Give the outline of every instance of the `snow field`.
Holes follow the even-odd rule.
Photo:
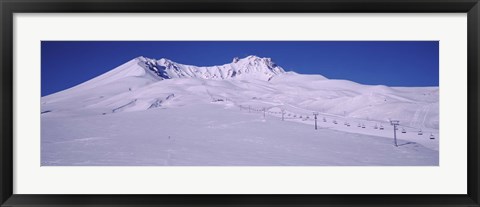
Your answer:
[[[321,166],[404,165],[408,166],[425,165],[438,165],[438,151],[432,150],[410,141],[399,139],[400,147],[394,147],[391,139],[374,136],[332,130],[322,127],[317,130],[306,124],[279,120],[277,117],[268,116],[264,119],[262,115],[257,113],[246,113],[237,109],[220,107],[216,104],[199,104],[178,108],[164,109],[158,108],[146,111],[128,112],[107,115],[83,116],[75,118],[48,117],[47,113],[42,121],[42,137],[49,137],[42,140],[42,166],[49,166],[204,166]]]

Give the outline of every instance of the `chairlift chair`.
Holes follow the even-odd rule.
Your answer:
[[[402,129],[402,133],[406,133],[406,131],[403,127]]]

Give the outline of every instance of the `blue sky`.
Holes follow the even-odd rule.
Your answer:
[[[102,74],[136,57],[141,56],[158,59],[165,58],[184,64],[203,66],[219,65],[231,62],[234,56],[242,58],[252,54],[262,57],[271,57],[276,64],[287,70],[305,74],[320,74],[332,79],[347,79],[363,84],[397,86],[439,86],[439,41],[433,41],[42,41],[41,48],[41,92],[43,96],[69,88]]]

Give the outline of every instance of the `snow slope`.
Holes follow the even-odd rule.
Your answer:
[[[142,166],[311,166],[322,166],[399,165],[403,166],[438,165],[438,152],[413,142],[401,139],[398,144],[403,145],[397,148],[392,145],[391,139],[326,129],[327,125],[316,131],[308,124],[284,121],[270,115],[263,119],[262,113],[250,113],[236,109],[229,105],[204,103],[175,108],[158,108],[150,110],[107,115],[83,116],[60,118],[46,114],[42,119],[42,166],[123,166],[127,165]]]
[[[242,59],[236,58],[230,63],[219,66],[201,67],[180,64],[164,58],[157,60],[141,57],[136,58],[104,74],[72,88],[42,98],[42,165],[438,165],[439,87],[395,87],[362,85],[348,80],[332,80],[319,75],[304,75],[286,71],[268,58],[249,56]],[[393,129],[389,124],[389,119],[401,120],[397,135],[402,146],[392,148]],[[318,130],[313,130],[314,120],[313,112],[318,112]],[[140,153],[129,160],[124,157],[129,153]]]

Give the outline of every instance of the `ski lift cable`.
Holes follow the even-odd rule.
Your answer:
[[[266,113],[273,114],[282,114],[282,112],[278,112],[268,111],[275,108],[280,108],[281,111],[282,109],[284,114],[288,114],[292,117],[285,116],[284,119],[288,119],[293,120],[295,119],[308,120],[308,115],[301,113],[293,113],[292,111],[286,110],[280,106],[286,106],[284,105],[273,105],[275,106],[271,106],[265,107]],[[426,128],[420,128],[404,125],[398,125],[404,128],[406,132],[418,133],[418,131],[422,130],[422,133],[429,134],[436,134],[439,132],[428,130],[423,130]],[[348,120],[343,117],[338,117],[338,115],[326,113],[320,113],[318,114],[333,116],[337,118],[339,118],[339,120],[347,121]],[[264,108],[259,108],[250,106],[251,111],[263,112]],[[249,108],[239,104],[235,101],[231,99],[229,100],[235,104],[233,105],[235,105],[243,109],[247,109]],[[315,111],[313,111],[296,107],[289,105],[289,106],[298,110],[313,112]],[[377,123],[375,123],[378,129],[379,128],[385,128]],[[206,91],[209,95],[209,96],[213,97],[207,88]]]

